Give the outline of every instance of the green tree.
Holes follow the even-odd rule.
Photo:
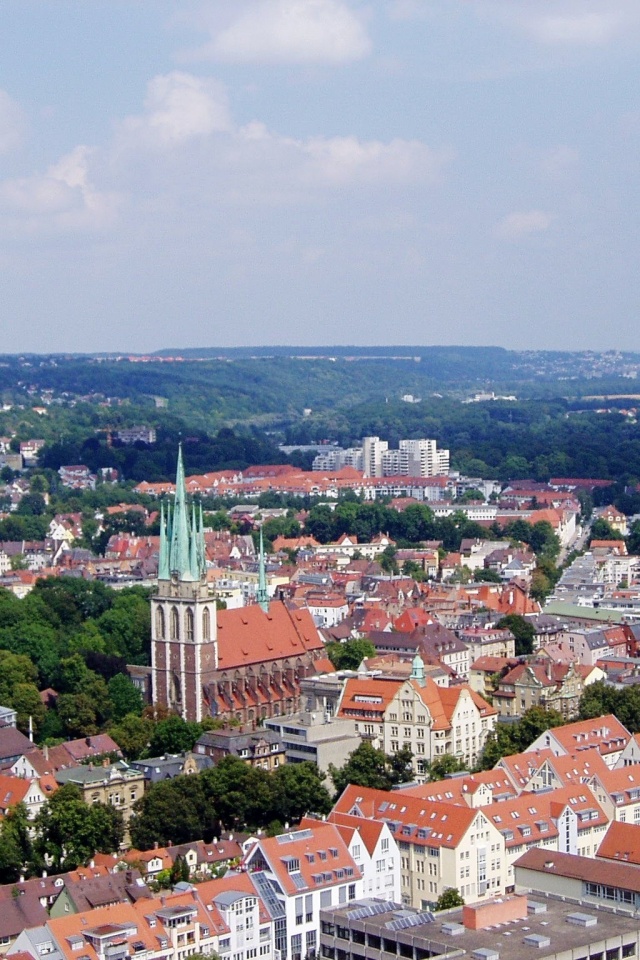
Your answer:
[[[448,887],[442,893],[436,902],[435,911],[438,912],[463,906],[465,905],[464,899],[456,888]]]
[[[177,715],[171,715],[157,723],[153,731],[149,748],[150,756],[158,756],[166,754],[179,754],[192,749],[201,732],[200,726],[196,723],[187,722]]]
[[[329,772],[335,786],[337,795],[341,794],[348,784],[387,790],[405,778],[398,779],[396,771],[391,771],[389,765],[389,758],[384,752],[373,747],[369,741],[363,741],[350,755],[346,763],[340,768],[336,768],[333,764],[329,764]]]
[[[437,781],[445,779],[448,774],[461,772],[467,769],[464,761],[451,754],[444,754],[437,757],[429,763],[428,772],[430,781]]]
[[[534,643],[536,634],[534,626],[522,616],[517,614],[508,614],[499,621],[497,625],[499,629],[509,629],[515,638],[515,652],[516,656],[523,656],[532,654],[534,649]]]
[[[273,785],[273,776],[261,769],[250,766],[237,757],[230,755],[222,759],[215,767],[205,771],[201,775],[207,797],[216,809],[221,824],[228,829],[256,828],[267,824],[280,813],[276,808]]]
[[[597,518],[592,524],[590,532],[590,542],[593,540],[623,540],[624,538],[622,534],[611,526],[608,522],[601,518]]]
[[[33,851],[27,807],[21,803],[8,809],[0,825],[0,883],[9,883],[18,880],[21,874],[27,872],[33,857]]]
[[[213,806],[207,802],[201,775],[182,776],[152,784],[135,805],[135,811],[130,821],[130,831],[133,846],[143,850],[151,848],[157,841],[160,845],[179,844],[199,839],[210,839],[215,821],[215,812]]]
[[[109,697],[113,707],[112,715],[115,721],[121,720],[129,714],[141,715],[144,705],[143,696],[129,677],[123,674],[117,674],[109,680],[108,687]]]
[[[109,730],[110,735],[119,746],[127,760],[138,760],[147,752],[154,725],[152,720],[134,714],[130,714],[125,716]]]
[[[371,641],[364,638],[354,638],[344,642],[331,642],[327,644],[325,650],[334,667],[338,670],[357,670],[364,658],[375,657],[376,651]]]
[[[310,761],[296,764],[286,764],[280,767],[274,772],[272,786],[274,795],[273,804],[281,820],[291,823],[297,822],[306,814],[313,813],[322,815],[330,812],[332,806],[331,797],[324,783],[324,774],[320,772],[316,764]]]
[[[117,851],[123,841],[124,827],[122,814],[110,805],[97,803],[90,806],[84,803],[80,789],[75,784],[64,784],[45,803],[35,818],[35,833],[34,850],[41,863],[48,863],[55,873],[71,870],[88,861],[96,852],[109,853]]]

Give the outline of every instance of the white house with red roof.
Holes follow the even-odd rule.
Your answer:
[[[317,952],[319,941],[320,909],[346,903],[362,898],[364,894],[363,869],[356,862],[336,825],[332,823],[319,822],[313,826],[271,838],[260,839],[247,853],[243,866],[248,872],[257,890],[270,907],[271,916],[276,920],[276,946],[288,960],[299,960]]]
[[[337,812],[333,812],[328,819],[337,826],[353,858],[363,872],[363,896],[399,902],[401,894],[400,856],[397,843],[387,824],[376,820],[367,820],[363,822],[362,818]]]
[[[446,888],[456,888],[468,901],[504,894],[507,877],[504,839],[498,828],[491,821],[487,813],[493,808],[474,809],[465,803],[458,805],[415,796],[409,791],[386,791],[349,785],[335,804],[332,816],[345,814],[365,820],[378,820],[386,823],[400,846],[401,886],[401,903],[421,909],[431,909]]]

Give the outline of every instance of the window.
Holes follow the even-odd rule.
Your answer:
[[[384,853],[388,853],[389,851],[389,839],[387,838],[382,838],[381,845],[381,852]]]
[[[203,637],[204,640],[211,640],[211,617],[209,609],[205,608],[203,615],[202,623]]]
[[[170,640],[178,640],[180,636],[179,625],[179,616],[178,611],[176,607],[172,607],[170,614]]]
[[[158,606],[156,610],[156,637],[159,639],[165,639],[165,620],[164,611],[162,607]]]
[[[194,636],[194,617],[193,612],[191,608],[187,608],[185,615],[185,636],[186,640],[193,640]]]

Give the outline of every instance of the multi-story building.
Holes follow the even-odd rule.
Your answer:
[[[122,760],[112,764],[107,763],[103,766],[82,765],[56,771],[55,778],[58,784],[72,783],[80,788],[85,802],[90,805],[97,803],[109,804],[119,810],[123,817],[125,828],[125,842],[128,842],[128,824],[133,812],[134,803],[143,796],[145,781],[144,772],[129,766]]]
[[[299,960],[317,952],[319,940],[319,909],[356,900],[362,896],[364,887],[363,868],[355,862],[336,824],[315,821],[313,826],[275,837],[260,839],[245,856],[244,865],[256,889],[267,905],[275,926],[275,947],[286,960]]]
[[[358,734],[387,753],[395,753],[407,746],[412,752],[415,777],[419,780],[427,775],[429,762],[441,756],[451,753],[470,765],[474,764],[483,748],[488,734],[495,726],[497,711],[467,685],[446,688],[437,685],[430,677],[426,677],[422,659],[416,654],[410,679],[387,679],[365,676],[346,679],[338,715],[355,721]]]
[[[504,839],[499,829],[492,823],[487,810],[426,799],[400,791],[391,792],[349,785],[334,806],[334,813],[386,822],[397,842],[400,854],[402,903],[429,910],[446,888],[456,888],[467,900],[499,895],[505,892],[507,881],[507,865]]]

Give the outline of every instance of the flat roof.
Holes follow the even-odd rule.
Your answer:
[[[638,942],[639,933],[637,920],[605,908],[598,908],[590,904],[567,902],[537,893],[535,897],[536,903],[544,903],[547,908],[545,912],[531,913],[524,919],[498,924],[484,930],[467,930],[451,939],[452,944],[465,950],[468,956],[478,950],[489,950],[497,952],[500,960],[528,960],[533,957],[539,960],[565,953],[588,956],[588,945],[612,938],[622,938],[622,943]],[[462,922],[462,909],[442,914],[442,921],[434,924],[437,928],[432,934],[440,942],[448,940],[441,928],[443,923]],[[583,913],[598,918],[595,926],[584,926],[569,922],[567,918],[577,913]],[[524,940],[533,937],[549,938],[549,946],[539,946]]]

